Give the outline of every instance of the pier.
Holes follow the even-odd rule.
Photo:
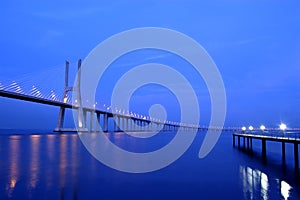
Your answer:
[[[233,136],[233,147],[237,146],[239,150],[243,150],[250,153],[253,151],[252,141],[255,139],[261,141],[261,150],[262,158],[265,162],[267,159],[267,141],[271,141],[280,142],[281,144],[282,160],[284,164],[286,160],[286,156],[285,145],[286,143],[290,143],[294,145],[294,161],[295,171],[299,171],[299,153],[298,146],[300,142],[300,133],[284,133],[280,131],[279,132],[273,133],[268,133],[264,132],[258,133],[244,133],[246,132],[238,133],[234,133]]]

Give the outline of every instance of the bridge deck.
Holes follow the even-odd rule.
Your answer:
[[[56,106],[68,108],[72,108],[72,106],[71,104],[67,104],[62,102],[56,101],[51,100],[37,97],[31,96],[24,94],[17,93],[3,90],[0,90],[0,96],[9,98],[22,100],[26,101],[39,103],[43,104]]]
[[[287,134],[283,136],[281,136],[278,134],[274,135],[270,134],[271,135],[264,134],[266,135],[258,134],[240,133],[234,133],[233,136],[237,136],[249,138],[258,139],[263,139],[271,141],[285,142],[288,143],[295,143],[299,144],[300,142],[300,135],[299,133],[291,134]]]
[[[0,90],[0,96],[8,98],[16,99],[25,101],[38,103],[55,106],[73,109],[78,109],[77,107],[71,104],[66,103],[58,101],[55,101],[38,97],[28,95],[19,93],[17,93],[5,90]],[[89,112],[94,112],[96,113],[107,114],[109,118],[110,117],[116,116],[117,117],[129,118],[133,120],[140,120],[149,123],[151,122],[151,120],[145,119],[141,119],[137,117],[126,115],[119,114],[115,113],[116,114],[109,112],[92,108],[83,108],[84,111]],[[164,122],[153,122],[159,124],[164,124]],[[165,124],[169,125],[168,123]]]

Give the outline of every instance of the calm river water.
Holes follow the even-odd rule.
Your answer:
[[[212,152],[202,160],[197,157],[205,133],[199,132],[193,143],[183,156],[166,168],[153,172],[141,174],[134,174],[119,172],[104,165],[91,156],[82,143],[77,134],[58,134],[43,131],[0,130],[0,199],[232,199],[300,199],[300,176],[294,173],[293,164],[293,147],[287,144],[287,161],[285,167],[281,163],[280,143],[267,143],[268,153],[268,163],[262,163],[260,155],[260,142],[254,142],[254,155],[249,155],[232,147],[232,133],[224,132]],[[138,142],[123,133],[108,134],[111,140],[123,148],[145,151],[160,148],[171,140],[175,134],[168,132],[157,135],[152,139],[139,139]]]

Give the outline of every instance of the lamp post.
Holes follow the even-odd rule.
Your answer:
[[[242,128],[242,133],[245,133],[246,129],[246,127],[244,125]]]
[[[286,124],[282,123],[281,123],[279,127],[280,129],[280,131],[281,129],[284,136],[284,131],[285,131],[287,127]]]
[[[266,128],[264,125],[263,125],[261,125],[260,128],[263,133]]]
[[[248,129],[251,131],[254,129],[253,126],[249,126]]]

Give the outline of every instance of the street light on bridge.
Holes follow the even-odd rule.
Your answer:
[[[249,126],[248,129],[251,131],[254,129],[253,126]]]
[[[280,131],[281,129],[284,135],[284,131],[287,129],[287,125],[283,123],[281,123],[279,127],[280,129]]]
[[[242,128],[242,133],[245,133],[246,129],[246,127],[244,125]]]
[[[262,131],[263,133],[266,128],[264,125],[261,125],[260,128]]]

